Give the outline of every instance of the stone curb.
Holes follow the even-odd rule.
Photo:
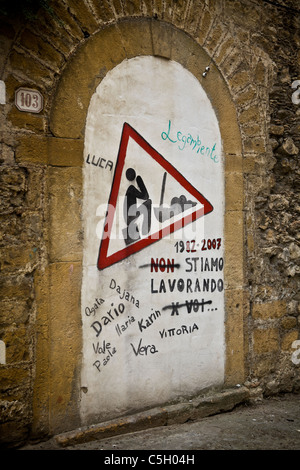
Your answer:
[[[250,393],[247,387],[242,386],[238,388],[229,389],[206,396],[196,397],[189,401],[163,407],[158,407],[132,415],[84,427],[57,435],[54,439],[59,446],[64,447],[80,444],[94,440],[99,440],[104,439],[118,435],[130,433],[156,427],[183,423],[189,420],[195,420],[203,418],[226,411],[230,411],[237,405],[247,402],[250,398]]]

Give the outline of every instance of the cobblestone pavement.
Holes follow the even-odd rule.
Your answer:
[[[261,403],[254,405],[241,405],[229,412],[218,414],[195,422],[159,427],[100,440],[60,448],[54,439],[38,444],[25,446],[20,450],[90,450],[107,451],[113,451],[115,456],[126,450],[159,450],[163,451],[170,450],[182,451],[201,450],[300,450],[300,394],[286,394],[281,396],[264,399]]]

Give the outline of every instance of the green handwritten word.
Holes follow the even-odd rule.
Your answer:
[[[178,131],[176,135],[176,140],[170,137],[171,125],[171,121],[169,120],[168,128],[168,132],[162,132],[160,137],[164,140],[168,140],[172,143],[176,144],[177,142],[179,150],[183,150],[187,147],[190,148],[197,153],[208,157],[213,160],[214,163],[218,163],[219,159],[215,152],[216,146],[216,142],[211,148],[203,144],[197,135],[196,140],[189,132],[186,136],[182,132]]]

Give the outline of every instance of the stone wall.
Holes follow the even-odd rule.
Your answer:
[[[80,319],[69,316],[79,303],[80,293],[82,238],[80,227],[82,189],[81,174],[84,129],[73,122],[83,123],[90,95],[107,71],[115,65],[108,58],[104,68],[97,71],[82,68],[81,74],[94,77],[87,94],[83,89],[69,89],[67,94],[60,94],[76,59],[89,44],[97,44],[97,38],[102,34],[106,50],[113,49],[123,57],[153,53],[167,58],[178,57],[190,67],[196,52],[190,48],[194,43],[200,46],[211,61],[211,70],[204,79],[212,89],[213,67],[221,74],[235,106],[242,143],[242,155],[237,159],[237,148],[226,148],[227,173],[225,193],[228,206],[227,231],[231,240],[227,261],[227,279],[235,294],[227,299],[227,312],[231,319],[227,330],[228,350],[236,347],[239,338],[240,355],[227,358],[228,376],[244,383],[255,397],[299,389],[299,359],[294,353],[299,347],[299,193],[299,98],[292,84],[300,78],[300,9],[297,1],[221,0],[156,1],[94,0],[60,0],[46,3],[39,10],[21,11],[6,9],[1,16],[0,36],[1,52],[0,59],[1,79],[5,85],[5,102],[0,103],[1,135],[1,297],[0,338],[2,342],[0,372],[0,434],[2,442],[17,444],[33,436],[38,438],[78,426],[78,395],[75,384],[80,368],[80,345],[73,330],[80,327]],[[40,90],[44,100],[43,111],[37,114],[19,111],[15,105],[15,91],[20,87]],[[235,251],[234,235],[244,237],[242,249]],[[231,122],[221,123],[230,143]],[[59,218],[57,209],[62,199],[68,209]],[[61,111],[72,103],[72,112],[65,121]],[[151,24],[151,53],[144,23]],[[65,341],[69,344],[62,359],[58,344]],[[222,115],[222,94],[213,97]],[[200,76],[205,69],[204,63],[192,65]],[[177,32],[183,33],[187,41],[179,46]],[[67,197],[61,194],[62,183],[67,190]],[[236,256],[241,261],[232,272]],[[241,225],[235,223],[237,214]]]

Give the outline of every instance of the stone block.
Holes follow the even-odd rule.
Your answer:
[[[256,356],[252,363],[253,372],[254,376],[260,378],[266,376],[274,371],[275,367],[274,366],[274,359],[273,355],[264,355],[260,356]]]
[[[222,72],[225,77],[228,77],[233,75],[243,67],[243,64],[244,58],[240,51],[239,47],[233,47],[230,51],[229,53],[224,59],[222,63]]]
[[[205,70],[205,66],[209,63],[209,58],[205,51],[201,50],[197,44],[190,36],[186,35],[182,35],[181,31],[173,29],[172,38],[172,42],[171,59],[181,64],[185,67],[199,79],[202,76],[201,72]]]
[[[203,12],[204,4],[201,2],[193,2],[187,10],[186,12],[185,25],[185,30],[189,32],[194,36],[197,30],[199,22],[201,18]]]
[[[258,106],[256,105],[251,105],[251,106],[243,110],[239,113],[239,121],[241,124],[258,123],[262,123],[263,121],[263,117],[261,116],[261,112]]]
[[[255,83],[260,86],[267,86],[268,78],[268,72],[267,68],[263,62],[261,61],[263,60],[259,60],[256,66],[254,71],[254,75]]]
[[[236,288],[244,285],[244,262],[243,225],[244,223],[243,218],[244,216],[242,211],[230,211],[225,213],[225,231],[224,235],[225,241],[225,266],[224,270],[226,287],[230,288]]]
[[[42,232],[42,222],[39,211],[43,209],[44,185],[44,168],[32,168],[27,167],[27,183],[25,197],[25,202],[28,209],[28,213],[26,216],[26,222],[28,222],[30,229],[28,232],[29,238],[36,237],[40,236]]]
[[[25,28],[19,40],[23,47],[24,47],[33,54],[40,59],[48,63],[51,67],[58,71],[63,64],[64,63],[64,59],[63,55],[48,42],[45,39],[45,38],[33,33],[29,29]]]
[[[27,245],[22,244],[22,246],[18,245],[6,245],[5,248],[0,248],[0,267],[2,272],[15,272],[18,270],[22,270],[28,272],[32,271],[34,266],[38,260],[38,250],[31,245]]]
[[[253,138],[245,138],[243,143],[244,145],[244,149],[246,153],[250,153],[252,152],[257,154],[261,154],[266,152],[266,145],[265,138],[263,137],[257,137]]]
[[[81,167],[83,163],[83,140],[79,139],[63,139],[47,138],[47,147],[48,161],[49,165],[65,167]]]
[[[35,326],[35,349],[36,355],[35,372],[36,376],[33,389],[32,412],[33,410],[32,423],[32,437],[39,437],[49,435],[49,399],[50,377],[49,363],[51,359],[50,354],[49,318],[50,314],[50,278],[49,267],[35,271],[34,276],[35,292],[37,311]]]
[[[10,400],[18,400],[23,398],[24,388],[29,383],[30,379],[30,371],[23,366],[17,364],[13,364],[8,367],[4,365],[0,365],[0,398],[4,400],[7,396],[8,389],[10,392]]]
[[[46,126],[46,118],[42,113],[38,114],[34,114],[26,112],[19,111],[14,105],[8,114],[7,119],[12,125],[14,127],[24,130],[32,131],[40,134],[44,133]]]
[[[13,275],[9,276],[8,275],[0,278],[0,298],[3,300],[8,299],[12,300],[13,299],[17,300],[30,299],[32,296],[32,281],[27,276],[21,275]]]
[[[164,9],[163,14],[163,19],[168,22],[172,22],[173,12],[173,7],[172,9],[173,4],[169,2],[161,2],[165,4],[163,5]],[[151,0],[147,0],[148,7],[148,11],[150,11],[150,13],[152,9]]]
[[[275,352],[279,350],[279,332],[277,328],[255,328],[253,331],[253,347],[254,353],[260,355],[260,354],[269,353]]]
[[[10,67],[15,71],[19,71],[19,73],[25,75],[30,78],[30,82],[34,81],[36,83],[42,82],[44,84],[48,82],[53,78],[53,74],[54,72],[36,60],[34,60],[31,56],[27,56],[20,53],[15,50],[13,50],[9,57],[10,63]]]
[[[223,144],[223,150],[224,154],[238,155],[242,155],[242,147],[240,129],[239,131],[237,116],[237,111],[233,103],[227,86],[221,77],[217,68],[212,66],[206,78],[201,77],[201,83],[211,101],[216,113],[220,128]]]
[[[227,174],[232,173],[238,173],[242,174],[243,170],[243,159],[242,155],[230,154],[226,154],[224,159],[225,179]]]
[[[15,31],[14,26],[10,23],[9,19],[2,15],[1,23],[0,28],[0,35],[1,49],[0,64],[1,70],[5,70],[5,66],[7,57],[14,41],[16,32]]]
[[[153,49],[153,55],[163,57],[169,59],[171,58],[172,45],[173,27],[169,24],[164,24],[153,20],[151,23],[151,30]]]
[[[16,151],[16,159],[18,163],[46,164],[56,166],[67,166],[72,167],[81,166],[83,161],[83,141],[80,139],[68,139],[48,137],[27,134],[27,135],[20,136],[18,145]]]
[[[248,232],[247,237],[247,247],[249,254],[254,254],[255,248],[255,244],[254,235]]]
[[[142,14],[141,10],[142,6],[140,0],[132,0],[129,2],[125,2],[124,5],[124,12],[125,16],[139,16]]]
[[[225,58],[229,55],[232,48],[234,46],[234,42],[233,38],[229,35],[227,35],[219,46],[217,51],[214,54],[213,60],[217,65],[221,65]]]
[[[251,84],[251,79],[249,73],[249,71],[242,69],[235,71],[235,72],[228,80],[229,85],[231,89],[235,92],[238,92],[245,89],[247,86]]]
[[[283,125],[279,125],[271,124],[270,127],[270,133],[271,135],[282,136],[284,133],[284,127]]]
[[[260,303],[254,303],[252,309],[252,317],[255,319],[259,319],[264,320],[280,318],[286,314],[286,304],[284,301],[280,300],[276,300],[276,301]]]
[[[85,2],[79,2],[75,0],[68,0],[68,8],[72,16],[78,21],[81,26],[83,33],[93,34],[98,28],[98,23],[95,17],[92,12],[88,7]]]
[[[214,53],[220,44],[222,44],[222,41],[225,35],[226,34],[222,25],[217,23],[215,27],[211,29],[207,38],[206,37],[205,46],[206,50],[208,51],[210,56],[214,56]]]
[[[250,83],[250,85],[243,89],[237,93],[236,93],[234,98],[236,105],[245,107],[246,106],[252,102],[254,101],[257,96],[257,92],[256,88],[252,85]],[[249,77],[247,74],[246,83],[250,82],[249,81]],[[233,78],[231,82],[232,86],[235,82]],[[238,82],[240,80],[237,80],[237,84]],[[236,74],[237,78],[238,74]]]
[[[22,163],[41,164],[46,165],[48,160],[47,155],[47,139],[44,137],[35,135],[27,134],[20,136],[18,144],[16,148],[16,152],[15,156],[17,163]]]
[[[59,2],[54,2],[51,6],[54,16],[54,17],[59,19],[59,24],[63,26],[63,27],[67,32],[70,35],[78,41],[81,40],[84,36],[83,32],[78,23],[73,15],[71,15],[67,7],[63,3]]]
[[[114,0],[113,5],[113,9],[117,18],[120,18],[124,16],[123,5],[123,4],[122,0]]]
[[[9,74],[6,78],[5,82],[6,92],[6,101],[10,103],[14,103],[15,97],[15,91],[19,88],[23,86],[24,86],[24,81],[22,81],[11,74]]]
[[[208,10],[204,10],[204,11],[201,18],[198,29],[198,35],[197,40],[201,46],[204,42],[212,24],[214,19],[212,15]]]
[[[147,15],[152,13],[154,17],[155,18],[163,20],[164,19],[164,15],[165,5],[163,1],[159,0],[144,0],[145,7],[146,9]]]
[[[38,33],[41,38],[44,38],[44,40],[52,44],[62,57],[59,59],[63,65],[64,58],[67,58],[72,50],[75,44],[74,37],[70,34],[66,34],[66,28],[65,30],[66,23],[64,23],[55,17],[55,13],[49,12],[44,9],[40,9],[36,17],[32,19],[31,26],[31,31]]]
[[[81,168],[60,168],[54,167],[49,169],[49,185],[50,189],[49,200],[49,255],[51,261],[73,261],[80,260],[82,255],[82,236],[81,215],[82,193],[82,172]]]
[[[112,9],[110,4],[108,0],[101,0],[101,3],[97,0],[90,0],[89,4],[90,3],[98,18],[100,23],[106,23],[112,21],[115,17]]]
[[[242,130],[245,136],[250,137],[260,136],[262,129],[262,125],[258,123],[251,123],[251,122],[244,125],[242,125]]]
[[[5,299],[0,301],[0,329],[7,327],[9,327],[13,322],[16,326],[28,323],[30,312],[28,308],[27,299],[15,301],[9,299]]]
[[[299,154],[299,149],[295,144],[292,138],[290,137],[286,138],[283,143],[278,149],[277,152],[281,155],[285,157],[287,157],[294,156]]]
[[[29,428],[30,427],[28,423],[20,422],[15,420],[13,421],[8,421],[0,424],[0,448],[3,445],[4,450],[11,449],[15,447],[20,446],[20,444],[25,443],[28,436]]]
[[[260,24],[261,20],[261,12],[259,6],[253,5],[246,2],[241,2],[238,0],[232,0],[226,3],[226,7],[224,12],[226,19],[230,19],[234,18],[234,21],[237,28],[241,26],[245,27],[246,23],[249,30],[256,29],[258,24]]]
[[[244,157],[243,164],[244,174],[250,174],[257,173],[257,156],[252,154],[245,154]]]
[[[281,342],[281,349],[284,351],[293,351],[292,346],[293,342],[299,339],[299,332],[300,331],[294,330],[283,335]]]
[[[283,317],[281,321],[281,327],[286,330],[287,329],[291,329],[296,327],[297,325],[297,319],[296,317],[288,316],[287,317]]]
[[[243,185],[243,176],[241,173],[233,172],[227,172],[225,180],[225,211],[239,211],[243,210],[243,200],[244,196]]]
[[[182,28],[185,22],[186,12],[187,9],[189,5],[187,4],[189,3],[184,0],[177,0],[177,1],[173,3],[172,14],[172,23],[178,27],[178,28]]]
[[[75,427],[77,418],[78,411],[77,407],[72,405],[77,401],[77,388],[79,381],[78,373],[80,364],[82,335],[81,330],[81,317],[80,304],[81,282],[81,263],[76,263],[58,263],[52,264],[49,268],[49,318],[48,322],[49,332],[48,353],[50,381],[49,388],[50,426],[57,430],[66,428],[71,429]],[[68,417],[68,424],[66,425],[66,417]]]
[[[80,294],[81,288],[81,263],[70,262],[52,264],[42,270],[36,271],[35,276],[35,283],[37,302],[36,344],[37,352],[36,375],[33,402],[33,435],[39,436],[50,432],[76,428],[79,424],[78,419],[78,409],[74,405],[78,399],[76,393],[78,381],[77,373],[80,360],[82,335],[81,330]]]
[[[118,26],[121,37],[122,44],[124,48],[127,58],[135,57],[141,55],[152,55],[152,41],[151,20],[138,21],[136,20],[129,22],[124,22]]]
[[[1,336],[2,341],[4,341],[6,348],[6,364],[12,364],[17,363],[31,359],[30,354],[30,337],[28,329],[23,325],[19,325],[17,328],[12,326],[4,331],[4,332]]]
[[[226,349],[225,382],[228,385],[235,385],[244,381],[245,370],[244,365],[245,352],[244,325],[245,318],[248,311],[248,299],[245,293],[242,289],[229,289],[225,291],[225,300],[226,316],[225,323],[226,331],[225,335]]]

